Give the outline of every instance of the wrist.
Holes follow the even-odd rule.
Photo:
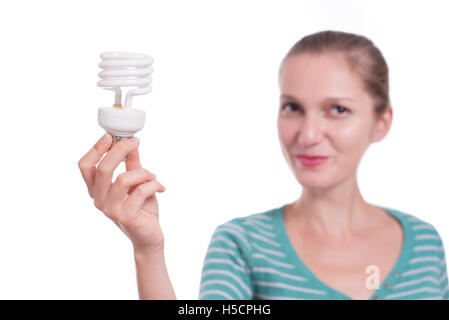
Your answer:
[[[134,257],[137,259],[146,259],[163,258],[164,256],[164,247],[162,244],[161,246],[153,247],[150,248],[146,247],[138,247],[134,246],[133,249],[134,253]]]

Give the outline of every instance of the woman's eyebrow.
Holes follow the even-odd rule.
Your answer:
[[[322,100],[323,101],[336,101],[343,100],[354,101],[354,100],[348,97],[328,97]],[[281,98],[291,99],[294,100],[299,101],[301,100],[291,95],[283,94],[281,94]]]

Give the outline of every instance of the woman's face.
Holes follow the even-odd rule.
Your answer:
[[[391,119],[391,107],[383,121],[375,119],[373,103],[371,98],[362,86],[361,78],[352,72],[342,56],[337,54],[306,54],[302,53],[285,59],[279,78],[279,83],[281,96],[278,120],[278,133],[283,153],[286,158],[296,177],[303,187],[319,190],[329,188],[340,183],[351,175],[355,173],[361,158],[371,142],[378,141],[387,133]],[[297,158],[299,154],[323,156],[328,157],[326,161],[320,165],[311,167],[303,165]]]

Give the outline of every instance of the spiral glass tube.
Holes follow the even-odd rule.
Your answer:
[[[113,138],[111,148],[119,141],[124,138],[132,138],[136,132],[143,127],[145,114],[143,110],[132,109],[132,100],[133,96],[146,94],[152,91],[151,85],[152,79],[151,74],[153,71],[152,65],[153,59],[145,54],[141,54],[121,51],[112,51],[108,52],[104,52],[99,56],[102,60],[98,66],[104,70],[98,74],[101,79],[96,85],[107,90],[111,90],[115,92],[115,99],[113,108],[104,107],[99,109],[99,123]],[[138,87],[130,90],[126,93],[124,107],[122,104],[122,87]],[[124,160],[128,158],[128,154]]]

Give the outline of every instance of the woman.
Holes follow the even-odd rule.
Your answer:
[[[370,144],[381,140],[388,132],[393,118],[388,91],[388,67],[380,51],[365,37],[343,32],[323,31],[305,37],[294,45],[283,60],[279,71],[280,103],[278,122],[279,137],[283,153],[296,178],[303,188],[302,195],[293,202],[267,211],[233,219],[218,226],[212,236],[203,266],[199,299],[449,299],[448,283],[443,243],[437,231],[431,224],[401,211],[367,203],[363,198],[357,185],[356,172],[362,156]],[[132,146],[130,141],[122,141],[108,153],[96,170],[95,166],[110,144],[109,140],[100,142],[80,160],[79,166],[97,207],[117,223],[133,242],[137,269],[139,293],[142,299],[176,299],[167,273],[163,256],[163,238],[157,218],[158,214],[155,193],[165,190],[149,172],[141,168],[136,145]],[[118,176],[117,181],[111,185],[112,171],[132,149],[131,157],[126,162],[127,172]]]

